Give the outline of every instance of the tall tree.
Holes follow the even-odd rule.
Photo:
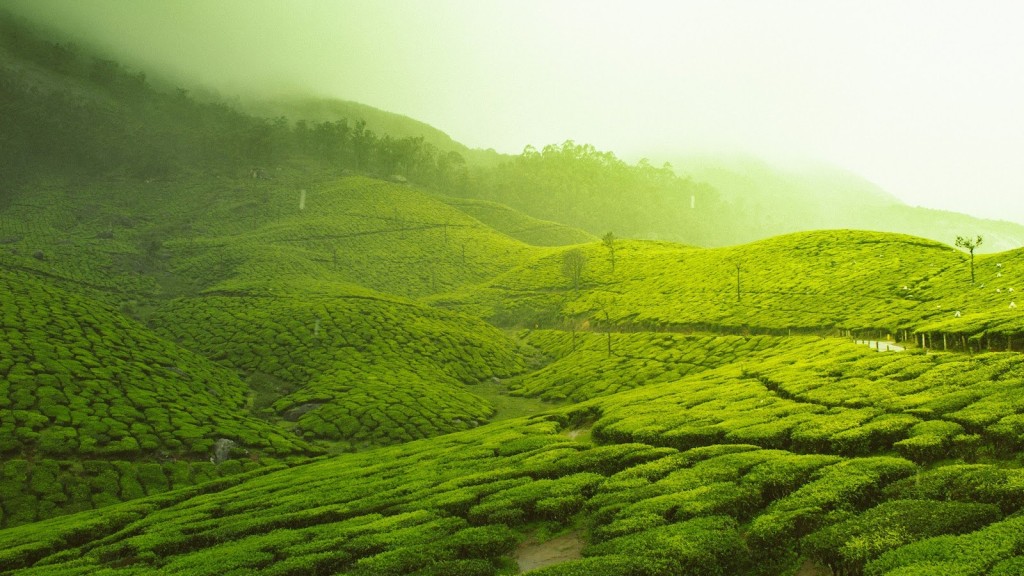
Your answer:
[[[616,239],[612,232],[607,232],[602,238],[602,242],[609,252],[609,258],[612,274],[614,274],[616,260],[615,253],[616,247],[615,243]]]
[[[982,236],[978,235],[975,239],[963,236],[956,236],[955,245],[960,248],[968,250],[970,255],[970,271],[972,285],[975,281],[974,262],[974,252],[976,248],[982,244],[983,240]]]
[[[737,302],[741,302],[741,265],[737,260],[732,263],[735,268],[736,282],[736,294]]]
[[[586,265],[587,258],[583,251],[579,249],[573,249],[564,253],[563,257],[562,270],[564,276],[572,283],[575,290],[579,289],[581,278]]]

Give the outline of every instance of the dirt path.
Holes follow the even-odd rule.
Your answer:
[[[898,345],[894,342],[886,341],[864,340],[856,340],[856,344],[866,345],[878,351],[886,351],[901,352],[906,351],[904,347]]]
[[[832,576],[832,571],[828,568],[819,566],[810,559],[806,559],[794,576]]]
[[[581,552],[586,543],[575,532],[543,542],[538,542],[531,540],[522,543],[516,551],[514,557],[518,564],[520,573],[564,562],[570,560],[581,558]]]

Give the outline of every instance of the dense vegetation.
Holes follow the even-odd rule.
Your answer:
[[[663,238],[690,243],[719,244],[729,241],[728,233],[720,224],[731,219],[731,207],[721,202],[713,188],[676,175],[669,165],[657,168],[644,161],[631,166],[611,153],[596,150],[593,146],[568,141],[560,145],[548,145],[539,150],[529,147],[521,154],[492,169],[477,171],[473,187],[466,191],[483,199],[498,201],[541,218],[566,223],[600,235],[610,229],[628,237]]]
[[[976,257],[973,283],[967,255],[945,244],[904,235],[854,231],[803,232],[721,249],[622,238],[650,223],[687,222],[687,234],[714,233],[704,208],[729,209],[712,189],[643,163],[631,166],[591,147],[565,143],[474,172],[438,144],[329,119],[267,120],[159,86],[115,63],[4,21],[0,158],[6,167],[0,218],[0,572],[24,574],[515,574],[534,550],[563,538],[580,544],[531,572],[543,576],[843,574],[1019,574],[1023,568],[1024,328],[1016,300],[1024,275],[1021,249]],[[854,340],[898,340],[907,350],[884,353]],[[502,202],[453,196],[465,185]],[[618,211],[614,235],[593,213]],[[547,211],[527,216],[509,198]]]

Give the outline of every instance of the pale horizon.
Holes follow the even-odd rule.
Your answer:
[[[827,162],[860,175],[908,204],[1024,223],[1024,107],[1024,76],[1015,60],[1024,50],[1024,40],[1016,29],[1024,10],[1015,2],[710,2],[619,2],[423,0],[316,2],[231,1],[123,2],[115,1],[5,0],[10,10],[127,55],[124,60],[145,70],[183,76],[228,95],[304,93],[355,101],[424,121],[469,146],[509,153],[573,139],[633,160],[646,156],[657,163],[692,154],[714,152]]]

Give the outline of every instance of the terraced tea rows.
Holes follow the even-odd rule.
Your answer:
[[[683,377],[736,362],[762,359],[794,347],[795,341],[776,337],[706,336],[637,332],[600,334],[591,332],[572,333],[552,330],[539,330],[522,333],[523,342],[557,359],[539,370],[506,382],[512,394],[538,397],[548,400],[568,400],[577,402],[642,386],[676,381]]]
[[[836,338],[719,337],[640,333],[612,333],[613,355],[607,355],[607,334],[580,332],[572,332],[535,331],[521,334],[525,343],[556,359],[535,376],[504,380],[522,393],[577,395],[594,399],[538,417],[505,421],[430,439],[348,455],[251,479],[235,488],[197,498],[186,489],[0,532],[1,560],[28,573],[91,573],[97,570],[207,573],[237,570],[297,574],[314,570],[372,574],[441,573],[496,574],[512,570],[515,545],[529,532],[577,530],[587,541],[582,558],[536,571],[541,574],[781,573],[807,558],[856,574],[925,565],[941,544],[969,551],[942,560],[966,574],[981,574],[995,566],[1014,567],[1013,515],[1024,506],[1024,484],[1016,470],[965,461],[1012,458],[1024,443],[1016,400],[1024,366],[1017,355],[885,354]],[[401,374],[401,365],[447,378],[461,390],[486,366],[523,367],[503,335],[470,318],[352,289],[349,296],[332,300],[215,295],[174,301],[151,318],[156,326],[236,369],[277,384],[308,379],[306,387],[282,397],[259,400],[278,414],[294,410],[300,432],[331,437],[314,427],[347,421],[359,390],[328,383],[332,371],[367,378],[367,390],[391,391],[392,375],[371,383],[372,374]],[[136,471],[138,486],[174,486],[170,464]],[[650,365],[650,379],[628,382],[621,356]],[[372,442],[406,440],[438,431],[402,428],[403,435],[367,437]],[[54,512],[26,491],[18,501],[41,517]],[[123,469],[118,494],[141,495]],[[461,368],[431,361],[456,348]],[[83,487],[66,493],[69,508],[84,506]],[[586,425],[597,445],[568,439]],[[74,469],[47,465],[40,483]],[[318,404],[327,388],[350,401]],[[351,427],[385,428],[374,414]],[[417,387],[399,378],[402,388],[432,393],[440,387]],[[417,415],[399,410],[393,420],[413,423]],[[985,551],[976,549],[984,537],[1002,543]]]
[[[213,296],[173,301],[151,318],[161,333],[249,377],[270,377],[275,387],[261,403],[268,417],[297,421],[296,431],[307,437],[363,443],[386,443],[404,441],[470,428],[488,419],[494,411],[488,402],[472,393],[467,385],[520,372],[525,368],[513,342],[494,328],[475,319],[361,291],[328,298],[248,297]]]
[[[0,527],[10,527],[86,510],[108,506],[131,500],[206,483],[219,479],[224,486],[240,482],[241,478],[231,478],[247,471],[262,473],[282,467],[260,462],[253,453],[253,458],[232,459],[221,462],[179,460],[169,457],[153,460],[57,460],[34,457],[30,460],[16,458],[5,460],[0,470],[0,493],[4,494],[0,513]]]
[[[545,416],[503,422],[447,436],[343,456],[249,480],[245,484],[198,498],[180,492],[0,532],[2,561],[26,574],[162,571],[172,573],[211,574],[235,570],[290,574],[324,571],[358,574],[499,574],[515,567],[509,555],[526,532],[542,527],[547,533],[580,529],[588,542],[582,557],[534,572],[545,576],[579,574],[778,574],[797,565],[802,554],[854,573],[882,574],[880,567],[916,561],[940,543],[956,542],[956,550],[970,549],[986,537],[997,545],[957,569],[969,575],[1011,559],[1017,536],[1011,514],[1024,506],[1024,485],[1016,472],[985,465],[940,467],[928,473],[904,458],[800,454],[746,444],[708,444],[686,450],[629,443],[596,446],[569,440],[563,432],[589,419],[614,420],[619,395],[593,402],[590,408],[570,408]],[[630,436],[643,437],[646,425],[636,420],[619,422]],[[605,403],[614,412],[602,416]]]
[[[407,179],[453,192],[526,200],[529,206],[586,220],[601,211],[632,231],[680,230],[694,238],[724,238],[715,225],[747,211],[720,200],[715,190],[644,162],[629,167],[614,156],[574,142],[532,150],[495,169],[472,171],[445,136],[441,144],[367,131],[364,123],[256,119],[221,103],[153,90],[142,75],[47,38],[0,14],[0,90],[4,95],[4,186],[0,199],[0,572],[24,574],[319,574],[508,576],[532,544],[575,543],[533,574],[552,576],[769,576],[827,571],[837,575],[1018,574],[1024,571],[1024,400],[1024,359],[992,349],[1024,350],[1016,297],[1024,278],[1024,249],[972,260],[947,245],[905,236],[853,231],[808,232],[713,251],[669,243],[598,238],[562,224],[537,220],[501,204],[431,195],[404,183]],[[850,342],[855,338],[902,340],[910,352],[885,355]]]
[[[555,222],[536,219],[502,204],[481,200],[465,198],[443,197],[444,202],[473,217],[495,230],[526,243],[536,246],[560,246],[586,243],[596,241],[596,237],[582,230]]]
[[[191,293],[213,287],[230,290],[271,286],[278,290],[294,289],[294,282],[348,282],[395,294],[421,296],[479,282],[511,268],[533,251],[529,246],[497,232],[472,217],[415,188],[358,176],[328,178],[313,186],[301,172],[287,170],[276,175],[280,180],[266,181],[243,178],[187,178],[171,182],[140,182],[115,180],[99,183],[53,181],[15,199],[0,216],[0,262],[66,281],[69,286],[112,294],[108,301],[116,305],[140,298]]]
[[[0,526],[9,526],[128,499],[243,471],[239,460],[219,466],[209,463],[219,439],[231,440],[237,450],[224,449],[224,457],[240,457],[260,467],[285,457],[315,454],[318,450],[297,437],[250,416],[246,408],[247,387],[234,373],[168,342],[103,305],[41,282],[31,274],[0,270],[0,401],[0,453],[3,457],[3,498],[0,502]]]
[[[6,295],[0,302],[4,338],[0,340],[0,388],[0,443],[0,451],[9,455],[37,453],[51,457],[136,456],[164,451],[193,458],[207,458],[217,438],[226,437],[268,454],[292,454],[306,452],[310,446],[244,414],[246,387],[234,374],[200,357],[159,338],[109,309],[40,282],[28,275],[0,270],[0,288]]]
[[[482,285],[427,299],[437,305],[466,311],[502,325],[559,327],[565,329],[701,331],[787,335],[794,333],[860,334],[872,338],[891,338],[929,348],[967,351],[1024,350],[1024,321],[1016,303],[1017,285],[1024,281],[1024,250],[978,257],[975,284],[971,284],[967,257],[941,244],[899,235],[850,231],[799,233],[742,246],[710,250],[656,243],[616,242],[616,270],[612,273],[609,250],[598,242],[579,247],[585,255],[582,291],[575,291],[562,269],[566,251],[537,256],[521,267]]]
[[[257,285],[282,290],[302,290],[302,279],[347,282],[398,295],[419,296],[482,281],[512,267],[532,249],[492,230],[478,221],[413,188],[362,177],[349,177],[301,190],[278,186],[253,194],[243,189],[216,201],[202,214],[195,214],[194,235],[169,244],[177,256],[170,262],[174,273],[212,290],[238,290]],[[258,215],[248,227],[247,210],[254,210]]]
[[[766,360],[754,360],[680,379],[670,386],[657,385],[614,396],[614,403],[606,404],[605,419],[594,425],[595,438],[611,441],[638,441],[681,449],[723,442],[743,442],[800,452],[863,455],[894,452],[923,464],[955,456],[970,460],[989,454],[1008,458],[1024,447],[1024,406],[1018,401],[1024,365],[1018,354],[994,353],[969,358],[947,355],[880,354],[835,338],[809,342]],[[642,430],[642,436],[622,435],[623,429]]]

